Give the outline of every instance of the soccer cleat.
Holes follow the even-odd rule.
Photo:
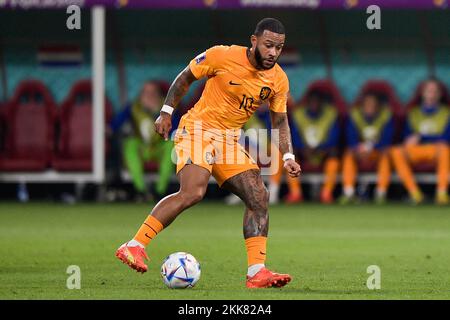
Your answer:
[[[284,198],[284,202],[287,204],[292,204],[299,203],[303,202],[303,195],[300,193],[288,193]]]
[[[376,193],[374,201],[375,201],[375,204],[379,205],[383,205],[387,203],[386,193]]]
[[[282,287],[291,281],[291,276],[287,274],[281,274],[273,272],[265,268],[263,268],[259,271],[252,277],[247,276],[246,284],[247,288],[259,288],[278,287]]]
[[[449,203],[449,194],[448,196],[447,192],[439,192],[436,194],[436,198],[435,200],[436,204],[441,205],[448,205]]]
[[[417,191],[410,194],[410,200],[413,205],[418,205],[424,202],[424,196],[421,191]]]
[[[374,201],[376,205],[384,205],[388,202],[387,201],[386,197],[380,197],[376,196]]]
[[[350,196],[342,195],[339,199],[339,204],[341,205],[345,205],[352,204],[357,202],[357,200],[355,196]]]
[[[149,260],[144,248],[137,246],[128,246],[128,243],[124,243],[116,252],[116,257],[123,262],[138,272],[145,273],[147,270],[147,266],[144,262],[144,259]]]
[[[332,192],[326,191],[322,191],[320,197],[320,202],[324,204],[330,204],[334,202],[334,200]]]

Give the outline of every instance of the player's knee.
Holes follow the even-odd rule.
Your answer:
[[[443,152],[447,153],[449,149],[449,145],[448,147],[447,143],[443,142],[440,142],[436,144],[436,147],[439,153]]]
[[[203,189],[193,189],[195,190],[191,190],[182,192],[181,193],[182,200],[184,205],[188,207],[193,205],[199,202],[203,199],[205,192]]]
[[[344,153],[344,156],[351,157],[355,156],[356,152],[352,149],[351,148],[347,148]]]
[[[389,153],[393,156],[395,156],[402,153],[403,151],[403,147],[401,146],[394,146],[390,148]]]
[[[253,195],[250,200],[249,198],[248,205],[250,210],[257,212],[266,212],[268,208],[269,196],[269,192],[265,186],[261,186],[263,187],[257,188],[253,191]]]

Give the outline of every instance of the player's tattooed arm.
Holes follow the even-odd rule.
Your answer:
[[[271,118],[272,128],[278,131],[278,135],[273,135],[273,142],[279,149],[282,154],[289,153],[293,153],[291,138],[290,129],[289,127],[287,113],[275,112],[271,111]]]
[[[271,117],[272,129],[278,130],[278,134],[272,134],[272,141],[275,146],[277,146],[282,155],[289,153],[293,153],[292,143],[291,139],[291,135],[288,120],[287,113],[275,112],[271,111]],[[284,162],[284,167],[287,171],[291,177],[298,177],[301,171],[300,165],[293,160],[289,159]]]
[[[164,104],[169,106],[175,108],[188,91],[191,84],[196,80],[197,80],[191,71],[188,65],[182,72],[180,72],[171,85],[165,100]],[[172,123],[171,114],[161,111],[159,116],[155,122],[155,131],[160,135],[166,140],[168,140],[169,133],[172,127]]]
[[[164,104],[168,105],[175,108],[188,91],[190,86],[193,82],[197,80],[191,71],[188,65],[182,72],[180,72],[171,85],[167,94]]]

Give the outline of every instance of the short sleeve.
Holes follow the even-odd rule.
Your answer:
[[[205,77],[209,77],[214,76],[218,68],[222,64],[222,60],[228,47],[226,46],[215,46],[198,55],[193,59],[191,60],[189,65],[190,69],[194,76],[198,79]]]
[[[270,110],[274,112],[278,112],[283,113],[287,112],[287,104],[289,89],[289,83],[288,79],[286,75],[282,70],[281,74],[278,78],[276,86],[276,90],[273,96],[270,101]]]

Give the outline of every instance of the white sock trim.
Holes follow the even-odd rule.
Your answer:
[[[130,240],[127,244],[127,246],[132,247],[139,246],[143,248],[145,248],[145,246],[136,240],[134,239]]]
[[[274,203],[278,202],[280,185],[275,183],[270,183],[269,186],[269,203]]]
[[[344,195],[348,197],[352,197],[353,196],[355,192],[355,188],[353,187],[344,187]]]
[[[266,266],[263,264],[255,264],[250,266],[249,265],[247,275],[250,277],[252,277],[264,267]]]

